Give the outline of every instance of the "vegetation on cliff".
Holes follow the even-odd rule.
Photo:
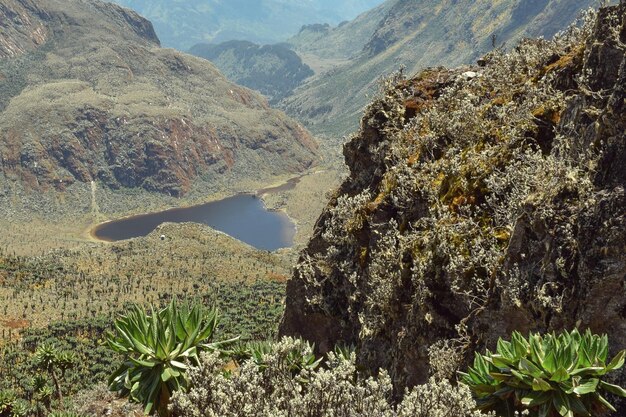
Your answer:
[[[492,347],[513,330],[542,332],[580,327],[611,335],[612,349],[626,348],[624,268],[626,160],[624,107],[626,4],[586,14],[579,26],[574,26],[550,40],[525,40],[509,51],[497,49],[480,60],[479,65],[452,70],[431,68],[408,80],[401,77],[390,79],[380,98],[368,107],[360,130],[343,149],[351,173],[322,214],[307,249],[302,252],[293,277],[288,283],[286,310],[281,329],[282,334],[304,336],[325,352],[340,340],[357,346],[357,364],[371,370],[387,369],[397,391],[425,381],[430,373],[450,374],[469,361],[477,348]]]

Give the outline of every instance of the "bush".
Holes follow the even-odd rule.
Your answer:
[[[427,384],[408,392],[401,404],[395,406],[392,400],[392,385],[388,374],[381,370],[377,376],[366,377],[358,373],[355,363],[356,354],[348,348],[329,353],[323,365],[314,366],[318,361],[312,360],[312,347],[307,343],[297,339],[285,338],[271,346],[267,353],[263,353],[266,349],[259,349],[235,371],[224,371],[226,363],[216,354],[204,354],[200,367],[189,372],[193,388],[186,392],[177,392],[172,398],[172,409],[175,415],[182,417],[279,417],[296,416],[319,417],[447,417],[483,417],[482,413],[474,410],[476,405],[468,388],[462,385],[455,387],[446,380],[438,382],[432,380]]]
[[[622,388],[602,380],[604,374],[623,367],[626,350],[621,351],[607,365],[608,349],[608,339],[606,335],[600,336],[594,335],[588,330],[582,335],[576,330],[555,335],[554,333],[543,336],[531,333],[527,341],[518,331],[513,333],[510,342],[499,339],[496,354],[487,351],[485,355],[477,354],[474,363],[467,373],[461,373],[463,382],[468,385],[475,396],[479,410],[495,410],[500,417],[513,417],[516,411],[528,410],[530,416],[542,417],[571,416],[598,416],[608,410],[617,411],[599,392],[604,391],[626,398],[626,391]]]

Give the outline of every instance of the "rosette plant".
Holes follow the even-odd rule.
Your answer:
[[[608,363],[608,339],[606,335],[600,336],[593,334],[588,330],[582,335],[576,330],[557,335],[553,333],[543,336],[531,333],[527,339],[517,332],[512,333],[511,342],[500,339],[497,344],[496,353],[476,354],[474,366],[469,368],[468,373],[461,373],[461,381],[470,387],[480,410],[495,411],[499,417],[513,417],[516,411],[528,410],[529,415],[533,417],[558,417],[598,416],[608,411],[616,411],[602,394],[608,392],[626,398],[626,390],[603,380],[604,375],[623,366],[626,350],[620,352]]]
[[[124,363],[109,377],[109,388],[134,401],[142,403],[146,414],[152,414],[156,411],[161,417],[170,415],[167,408],[171,396],[174,391],[187,388],[189,383],[187,371],[190,366],[199,366],[199,352],[209,350],[218,350],[237,339],[218,342],[212,342],[218,323],[218,316],[215,309],[206,309],[199,305],[179,304],[174,299],[170,304],[161,310],[152,309],[150,315],[141,306],[134,306],[128,313],[117,318],[115,322],[115,333],[108,334],[107,341],[111,349],[124,355]]]

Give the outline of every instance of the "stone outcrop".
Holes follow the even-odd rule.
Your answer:
[[[343,149],[350,173],[317,222],[315,234],[301,256],[287,290],[287,305],[280,332],[285,335],[303,335],[324,352],[339,342],[356,344],[359,364],[373,371],[381,367],[389,370],[398,391],[425,381],[438,365],[432,359],[434,351],[447,351],[447,359],[460,358],[459,367],[471,360],[475,349],[494,348],[498,337],[508,337],[512,330],[549,332],[576,327],[608,334],[612,353],[626,347],[626,84],[626,4],[603,9],[584,24],[551,41],[527,40],[508,53],[492,52],[479,61],[478,66],[455,69],[432,68],[409,80],[394,80],[382,97],[368,107],[360,130]]]

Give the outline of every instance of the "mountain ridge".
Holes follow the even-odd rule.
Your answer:
[[[13,13],[34,23],[31,34],[47,33],[38,45],[16,30],[12,36],[15,54],[0,60],[0,73],[5,75],[0,82],[1,171],[6,196],[14,183],[31,190],[65,190],[75,183],[99,182],[113,189],[138,187],[153,192],[182,196],[191,190],[198,179],[219,176],[249,176],[253,165],[258,178],[301,171],[316,161],[316,144],[307,131],[279,111],[270,108],[265,98],[243,87],[230,83],[209,62],[169,49],[162,49],[150,23],[131,10],[94,0],[74,0],[70,8],[65,0],[38,0],[36,12],[30,0],[10,1],[15,9],[4,9],[5,14]]]
[[[442,65],[451,66],[471,64],[484,53],[492,49],[492,35],[498,44],[514,44],[523,37],[550,36],[567,26],[585,8],[593,4],[592,0],[541,0],[540,7],[528,8],[526,2],[511,0],[495,3],[489,1],[447,0],[434,6],[422,0],[389,0],[376,9],[366,13],[351,23],[350,30],[360,33],[358,43],[348,36],[346,25],[331,30],[328,34],[329,40],[325,41],[323,37],[296,37],[289,40],[297,52],[315,55],[311,60],[333,57],[350,58],[328,71],[317,75],[298,88],[293,95],[282,101],[280,105],[287,113],[297,118],[316,133],[335,136],[347,134],[357,128],[357,122],[370,96],[376,93],[379,79],[403,68],[406,74],[412,74],[426,67]],[[345,45],[350,44],[362,49],[349,52]],[[339,97],[334,91],[345,91]]]
[[[173,3],[161,0],[115,0],[119,4],[136,10],[150,19],[155,25],[160,36],[166,46],[186,51],[193,45],[199,43],[219,43],[231,40],[245,40],[263,44],[281,42],[294,33],[304,24],[326,22],[336,24],[353,17],[359,12],[377,4],[380,0],[299,1],[265,0],[251,2],[246,0],[214,0],[207,2],[194,0]]]
[[[301,58],[284,44],[266,45],[258,45],[248,41],[228,41],[218,44],[196,44],[190,50],[191,54],[204,58],[210,61],[224,74],[231,80],[239,84],[258,91],[269,99],[270,104],[275,104],[283,98],[292,94],[293,90],[307,78],[314,74],[312,69],[302,62]]]

